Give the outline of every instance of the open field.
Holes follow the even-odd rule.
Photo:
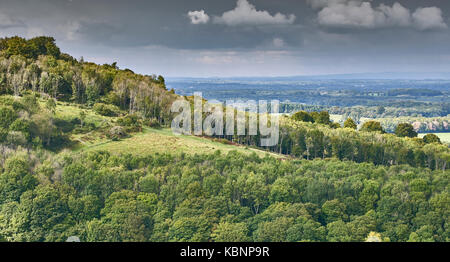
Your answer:
[[[192,136],[175,136],[170,129],[159,129],[145,128],[143,133],[136,134],[129,138],[118,141],[100,141],[97,143],[87,145],[77,149],[76,151],[92,151],[105,150],[114,154],[115,153],[148,154],[159,153],[179,153],[183,152],[189,154],[193,154],[212,153],[218,150],[224,153],[234,150],[242,153],[249,154],[254,152],[260,156],[263,156],[267,154],[277,157],[282,157],[279,155],[256,149],[235,145],[229,145],[214,141],[210,139]]]
[[[441,142],[450,143],[450,133],[433,133],[436,135],[441,139]],[[419,134],[419,137],[422,138],[426,135],[426,133],[423,133]]]

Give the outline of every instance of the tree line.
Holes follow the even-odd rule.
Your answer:
[[[349,117],[342,126],[330,120],[330,116],[327,111],[313,112],[300,111],[289,117],[285,116],[280,119],[279,143],[275,146],[263,148],[269,151],[307,160],[317,159],[334,158],[341,160],[351,160],[359,163],[366,162],[386,166],[407,164],[416,167],[426,167],[432,169],[440,169],[445,170],[450,168],[450,151],[448,145],[444,145],[436,135],[429,134],[423,138],[418,138],[413,126],[408,123],[401,123],[397,126],[394,134],[387,134],[379,121],[367,121],[357,131],[357,124]],[[216,137],[226,139],[230,141],[248,146],[261,147],[259,131],[257,136],[248,135],[249,125],[247,124],[245,136],[216,135]],[[247,123],[250,115],[246,114]]]

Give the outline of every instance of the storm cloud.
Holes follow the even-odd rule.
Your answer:
[[[287,0],[280,1],[266,0],[131,0],[126,2],[118,0],[0,0],[0,32],[2,36],[20,35],[26,37],[41,35],[54,36],[62,50],[78,58],[82,56],[87,60],[99,63],[110,63],[116,61],[121,68],[127,67],[137,72],[150,74],[154,73],[169,76],[294,75],[396,71],[450,71],[450,34],[449,25],[450,2],[446,0]]]

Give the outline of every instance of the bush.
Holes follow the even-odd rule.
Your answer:
[[[93,108],[93,109],[96,113],[101,115],[104,116],[114,117],[119,115],[120,111],[120,110],[117,106],[106,104],[100,103],[96,103]]]
[[[427,144],[436,143],[441,144],[441,141],[439,137],[434,134],[428,134],[423,137],[423,142]]]
[[[127,130],[130,132],[135,132],[142,131],[142,122],[140,118],[136,115],[132,114],[133,115],[128,115],[117,120],[117,124],[123,127],[127,127]]]
[[[0,143],[3,143],[5,141],[8,134],[8,130],[4,129],[0,127]]]
[[[6,138],[6,142],[11,145],[16,145],[25,146],[27,143],[27,139],[25,135],[22,132],[18,131],[10,131],[7,136]]]
[[[13,131],[22,132],[22,133],[25,137],[27,141],[31,141],[31,131],[30,133],[31,124],[28,120],[22,119],[16,119],[10,126],[10,131]]]
[[[109,131],[107,135],[107,137],[113,140],[114,141],[120,140],[121,139],[127,137],[127,134],[124,128],[120,126],[113,126]]]
[[[17,116],[16,112],[8,107],[1,107],[0,110],[0,127],[7,129],[15,120],[17,117]]]
[[[161,126],[158,120],[154,119],[149,119],[145,121],[144,124],[149,127],[159,129],[157,128],[161,128]]]

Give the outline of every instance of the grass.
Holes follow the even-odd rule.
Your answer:
[[[132,134],[131,137],[123,139],[119,141],[113,141],[107,138],[104,133],[98,128],[103,126],[113,126],[117,118],[101,116],[90,109],[85,109],[73,104],[62,102],[57,102],[57,106],[55,112],[56,117],[62,119],[69,120],[80,117],[80,112],[85,111],[85,124],[91,123],[95,125],[97,129],[88,133],[71,135],[71,140],[78,142],[71,150],[75,153],[90,151],[97,151],[104,150],[116,154],[124,153],[139,154],[170,153],[183,153],[192,154],[213,153],[218,150],[224,153],[235,150],[246,154],[255,153],[262,157],[268,154],[276,157],[281,158],[281,155],[276,154],[253,148],[237,145],[225,144],[206,138],[191,136],[175,136],[169,128],[161,129],[145,128],[143,132]],[[42,106],[44,106],[44,101],[40,101]]]
[[[229,145],[214,141],[210,139],[192,136],[183,135],[179,136],[174,135],[170,129],[159,129],[145,128],[144,132],[136,134],[129,138],[118,141],[99,141],[96,143],[87,144],[76,150],[77,152],[84,151],[97,151],[104,150],[115,154],[124,153],[139,154],[141,155],[159,153],[175,153],[175,154],[183,152],[189,154],[213,153],[219,149],[223,154],[234,150],[246,154],[250,154],[254,152],[258,155],[262,157],[268,154],[276,157],[280,157],[282,156],[261,150],[235,145]]]
[[[179,136],[174,135],[170,128],[162,129],[145,128],[142,133],[137,133],[128,138],[123,139],[119,141],[112,141],[105,136],[103,132],[99,132],[95,130],[86,134],[72,134],[71,139],[79,143],[73,148],[73,152],[94,151],[104,150],[115,154],[126,153],[137,154],[172,153],[183,153],[192,154],[213,153],[218,150],[224,153],[235,150],[246,154],[255,153],[262,157],[267,154],[281,158],[281,155],[276,154],[253,148],[237,145],[225,144],[206,138],[185,135]],[[89,109],[84,109],[72,104],[58,102],[56,110],[56,116],[68,120],[80,116],[81,110],[86,113],[85,123],[94,123],[96,127],[114,123],[117,118],[101,116]]]
[[[441,142],[448,143],[450,143],[450,133],[432,133],[434,134],[440,138]],[[423,133],[419,134],[419,137],[422,138],[426,135],[426,133]]]

